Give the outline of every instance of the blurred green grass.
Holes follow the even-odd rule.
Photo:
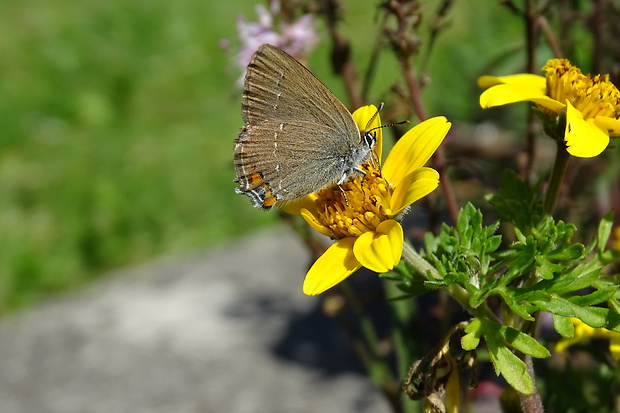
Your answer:
[[[5,36],[0,37],[0,227],[3,242],[0,251],[0,313],[25,305],[43,295],[81,283],[107,269],[136,262],[155,255],[182,253],[211,245],[273,220],[273,216],[256,211],[233,193],[232,141],[242,123],[239,115],[240,93],[233,85],[240,73],[217,44],[221,38],[235,38],[235,15],[242,12],[254,17],[253,1],[237,1],[234,7],[224,7],[221,2],[142,0],[129,1],[113,0],[107,2],[60,0],[52,2],[29,0],[0,3],[0,25]]]
[[[4,35],[0,37],[0,231],[3,240],[0,250],[0,314],[27,305],[48,294],[85,282],[111,268],[128,265],[159,254],[186,254],[275,221],[275,216],[251,208],[248,200],[233,193],[232,142],[242,124],[240,113],[240,91],[234,84],[240,75],[231,58],[218,47],[219,39],[236,39],[235,15],[242,13],[255,21],[254,0],[243,0],[230,3],[199,0],[166,1],[162,0],[110,0],[106,2],[67,0],[8,0],[0,3],[0,24]],[[492,30],[481,24],[471,28],[466,17],[459,17],[447,35],[438,39],[438,58],[429,69],[437,78],[425,93],[431,113],[470,114],[475,104],[461,98],[475,92],[475,76],[480,69],[479,51],[500,44],[495,40],[473,41],[480,30]],[[365,64],[372,49],[367,39],[374,39],[377,28],[374,1],[367,0],[348,6],[341,28],[353,41],[354,58]],[[342,98],[342,84],[330,73],[325,43],[311,58],[312,70]],[[395,61],[384,59],[373,90],[381,90],[393,83],[398,73]],[[460,13],[473,13],[472,7],[460,6]],[[460,99],[446,99],[448,90]],[[458,45],[446,40],[461,36]]]

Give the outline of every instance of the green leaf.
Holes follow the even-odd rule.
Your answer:
[[[533,391],[533,384],[530,376],[528,373],[524,362],[520,359],[498,339],[491,334],[484,334],[485,339],[491,360],[494,366],[496,374],[501,374],[508,383],[516,390],[524,394],[531,394]]]
[[[425,252],[427,254],[433,254],[437,252],[439,244],[439,242],[438,238],[434,236],[431,232],[426,232],[424,236],[424,240]]]
[[[562,337],[567,338],[573,337],[574,333],[574,326],[571,322],[569,317],[561,316],[556,314],[552,314],[552,317],[555,329]]]
[[[467,334],[462,337],[461,342],[462,348],[467,351],[476,349],[479,345],[480,339],[482,332],[481,325],[482,325],[480,320],[475,317],[465,329],[465,331]]]
[[[601,310],[605,310],[605,317],[607,322],[606,323],[605,328],[612,331],[619,332],[620,332],[620,314],[617,312],[613,310],[607,309],[603,309]]]
[[[584,252],[585,248],[582,244],[574,244],[569,246],[563,246],[550,252],[546,254],[546,258],[552,260],[573,260],[581,258]]]
[[[516,229],[525,231],[537,225],[543,215],[542,205],[539,199],[540,189],[540,183],[531,189],[525,185],[514,171],[505,170],[502,176],[499,194],[485,197],[488,201],[495,209],[498,215],[505,221],[513,223]]]
[[[616,250],[609,250],[602,253],[600,253],[600,261],[605,265],[613,263],[620,263],[620,251]]]
[[[583,307],[555,294],[544,294],[548,296],[543,299],[535,299],[530,301],[543,310],[555,314],[570,317],[570,316],[578,318],[588,325],[595,328],[602,327],[606,324],[606,319],[604,313],[603,315],[605,309],[597,307]],[[540,298],[539,294],[536,298]]]
[[[597,240],[598,240],[598,248],[600,253],[603,253],[609,239],[612,229],[613,225],[614,211],[610,210],[603,218],[599,224]]]
[[[591,286],[599,277],[602,266],[594,260],[584,265],[579,265],[568,273],[562,275],[555,280],[547,290],[547,292],[552,292],[560,294],[564,294],[569,292],[576,291]]]
[[[517,315],[525,320],[532,321],[535,319],[530,314],[538,309],[536,307],[526,302],[517,302],[515,299],[513,290],[509,288],[499,288],[495,290],[503,298],[506,303]]]
[[[545,257],[540,255],[536,257],[536,262],[538,265],[537,269],[537,273],[541,278],[550,280],[554,278],[555,273],[560,273],[565,267],[561,265],[552,263]]]
[[[548,349],[541,344],[534,338],[522,332],[507,326],[500,326],[499,333],[500,337],[510,344],[515,348],[523,353],[536,358],[546,358],[550,356]]]
[[[525,245],[522,245],[515,261],[511,264],[509,269],[504,275],[500,277],[501,285],[506,285],[516,278],[526,274],[532,267],[535,261],[535,257],[536,251],[535,246],[535,242],[532,237],[527,237],[527,241]]]
[[[495,235],[493,236],[489,236],[486,241],[485,250],[485,252],[490,253],[495,252],[500,245],[501,245],[502,237],[499,235]],[[497,227],[496,225],[495,228]],[[491,227],[486,227],[489,228]]]
[[[456,229],[459,234],[465,235],[471,226],[475,226],[476,209],[471,203],[467,203],[467,205],[460,210],[458,215]]]
[[[573,303],[580,306],[589,306],[598,304],[603,302],[609,299],[615,295],[618,290],[618,286],[615,286],[607,288],[598,290],[594,292],[584,296],[578,296],[570,297],[569,300]]]

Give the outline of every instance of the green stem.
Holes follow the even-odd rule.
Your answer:
[[[353,312],[359,324],[361,332],[374,358],[381,358],[379,350],[379,340],[374,326],[368,314],[364,309],[358,298],[349,284],[345,282],[340,284],[341,291],[350,308]]]
[[[387,298],[393,314],[394,324],[393,336],[394,342],[394,350],[396,355],[397,371],[398,378],[404,379],[407,375],[413,361],[416,350],[414,347],[416,342],[412,339],[411,332],[411,321],[414,316],[416,308],[411,300],[398,299],[394,300],[389,300],[402,294],[396,283],[390,280],[386,280],[384,284]],[[409,399],[405,392],[401,388],[400,397],[404,413],[412,413],[418,411],[418,406]]]
[[[418,273],[428,279],[430,274],[430,279],[441,279],[442,277],[440,273],[429,263],[417,253],[409,243],[405,242],[403,247],[403,251],[402,258],[408,264]]]
[[[544,211],[547,215],[552,215],[555,209],[559,196],[563,180],[567,167],[570,156],[567,151],[563,140],[557,140],[557,147],[556,156],[552,171],[543,205]]]

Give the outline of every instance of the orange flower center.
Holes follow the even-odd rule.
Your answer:
[[[580,69],[571,65],[567,59],[550,59],[542,70],[546,72],[547,95],[556,100],[563,103],[568,99],[571,104],[583,114],[584,120],[598,116],[616,118],[620,117],[620,93],[615,85],[609,81],[609,75],[597,75],[593,77],[582,74]]]
[[[320,223],[332,231],[336,239],[340,239],[348,237],[357,237],[366,232],[375,230],[378,225],[389,218],[390,210],[389,206],[391,194],[390,184],[382,177],[380,169],[374,166],[372,162],[368,161],[359,166],[366,174],[350,179],[342,185],[334,185],[324,188],[317,192],[316,206],[318,211],[317,218]]]

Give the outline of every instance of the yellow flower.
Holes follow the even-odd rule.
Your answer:
[[[616,250],[620,251],[620,226],[616,226],[613,231],[614,235],[612,242],[612,248]]]
[[[565,115],[566,123],[562,138],[566,141],[567,149],[571,155],[579,157],[593,157],[599,155],[609,144],[610,136],[620,136],[620,93],[615,85],[609,81],[609,75],[583,75],[578,67],[572,66],[567,59],[550,59],[542,70],[546,72],[546,77],[529,74],[520,74],[500,77],[484,76],[478,79],[478,85],[486,90],[480,95],[480,105],[485,108],[523,101],[531,101],[557,126],[561,114]]]
[[[381,129],[376,130],[377,143],[374,150],[375,158],[360,165],[365,175],[352,178],[343,184],[326,187],[283,208],[288,212],[301,215],[313,229],[337,241],[313,264],[307,274],[303,286],[304,293],[311,295],[319,294],[339,283],[363,266],[378,273],[390,271],[400,261],[404,242],[403,230],[398,220],[408,206],[436,189],[439,183],[439,173],[433,169],[423,166],[440,145],[451,125],[444,117],[436,117],[420,123],[409,131],[395,144],[381,168],[377,164],[381,157],[382,136]],[[368,122],[377,112],[376,106],[370,105],[355,110],[353,116],[360,130],[370,129],[381,125],[378,115],[369,126]]]
[[[555,348],[557,352],[563,352],[571,345],[592,339],[610,339],[610,349],[612,357],[616,360],[620,360],[620,333],[608,330],[604,328],[594,328],[587,325],[580,320],[576,318],[571,317],[571,321],[575,329],[574,336],[567,339],[562,339],[557,343]]]

